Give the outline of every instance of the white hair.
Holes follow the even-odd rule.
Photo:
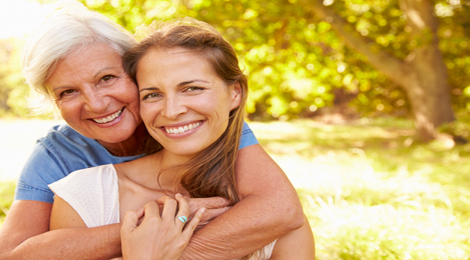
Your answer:
[[[48,17],[33,30],[27,39],[23,50],[22,61],[23,75],[28,85],[34,90],[40,94],[39,105],[37,99],[32,106],[35,112],[42,113],[49,111],[52,106],[52,94],[46,87],[44,83],[50,76],[53,72],[56,64],[70,53],[80,48],[85,48],[97,43],[104,43],[108,45],[122,56],[125,52],[136,44],[135,38],[126,30],[100,13],[88,10],[84,5],[78,2],[69,0],[67,1],[59,1],[54,4],[55,9],[52,15]]]

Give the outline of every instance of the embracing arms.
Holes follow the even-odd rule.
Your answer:
[[[183,254],[182,259],[234,259],[251,253],[273,241],[277,238],[293,230],[300,228],[304,223],[304,215],[296,191],[284,173],[260,145],[253,145],[240,150],[236,165],[238,190],[241,201],[235,205],[228,211],[215,219],[203,228],[195,232],[188,246]]]
[[[282,235],[298,228],[303,225],[303,216],[301,206],[296,193],[294,189],[283,172],[262,148],[258,145],[253,145],[240,150],[237,162],[237,178],[240,196],[242,200],[230,210],[214,220],[208,225],[196,232],[182,258],[187,259],[199,259],[236,258],[252,252],[264,246]],[[95,259],[111,258],[120,255],[120,224],[116,224],[93,228],[68,228],[49,232],[49,222],[52,204],[44,202],[24,200],[14,202],[0,231],[0,259],[62,259],[71,257]]]
[[[0,243],[2,250],[0,250],[0,259],[13,259],[17,260],[22,259],[73,259],[73,255],[78,259],[96,259],[111,258],[120,255],[120,248],[121,246],[119,234],[120,224],[91,228],[73,228],[49,231],[49,222],[52,204],[44,202],[23,200],[13,202],[0,232]]]
[[[63,224],[70,228],[58,229],[49,231],[49,226],[52,207],[52,204],[44,202],[23,200],[16,201],[12,204],[4,223],[0,230],[0,259],[4,260],[13,259],[15,260],[26,259],[108,259],[121,256],[121,241],[120,234],[121,224],[114,224],[91,228],[86,228],[84,223],[75,211],[64,201],[60,199],[55,202],[61,204],[56,207],[68,210],[69,211],[60,213],[70,216],[61,220],[65,221],[67,219],[71,222],[58,224],[53,228],[58,228]],[[196,201],[196,205],[190,201],[191,213],[202,207],[209,208],[216,208],[213,210],[206,210],[204,217],[210,220],[225,210],[225,201],[219,198],[207,198],[209,199]],[[58,218],[61,215],[56,213]],[[75,213],[75,216],[68,215]]]

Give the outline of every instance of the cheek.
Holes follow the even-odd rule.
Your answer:
[[[73,102],[56,102],[56,105],[63,119],[68,123],[68,122],[72,122],[80,118],[80,109],[78,105]]]
[[[159,107],[158,109],[158,104],[154,103],[141,103],[140,106],[140,115],[142,119],[146,125],[150,124],[151,125],[154,121],[158,115]]]
[[[128,103],[129,105],[130,106],[139,113],[140,107],[139,98],[137,93],[132,93],[134,94],[129,94],[129,95],[125,101],[125,103]]]
[[[127,103],[139,105],[139,98],[138,89],[136,85],[129,79],[124,80],[119,86],[118,90],[117,90],[122,100],[127,102]],[[116,92],[116,89],[112,90]]]

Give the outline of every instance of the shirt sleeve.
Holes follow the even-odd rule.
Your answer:
[[[114,166],[110,164],[76,171],[62,179],[49,185],[55,194],[60,197],[70,205],[78,214],[85,223],[87,227],[93,227],[116,223],[120,222],[119,200],[118,181]]]
[[[240,143],[239,149],[241,149],[259,143],[257,139],[252,131],[246,122],[244,122],[241,138]]]
[[[66,176],[59,163],[44,146],[41,142],[37,142],[34,147],[33,152],[27,161],[19,177],[15,193],[15,200],[32,200],[53,203],[53,193],[47,185],[58,180]]]

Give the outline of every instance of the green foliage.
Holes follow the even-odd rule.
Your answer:
[[[6,40],[0,40],[0,117],[7,116],[5,115],[23,117],[28,115],[30,113],[25,97],[29,95],[30,88],[23,82],[20,66],[20,59],[21,47],[24,41],[17,39],[8,39]]]
[[[358,112],[364,115],[391,114],[397,116],[409,116],[409,107],[405,93],[384,76],[368,65],[364,57],[345,47],[342,41],[333,31],[327,22],[316,20],[312,15],[309,6],[302,5],[293,0],[257,1],[239,1],[235,2],[218,0],[168,1],[108,0],[96,1],[82,1],[89,6],[107,15],[130,30],[134,30],[138,25],[156,20],[164,20],[174,17],[191,16],[214,25],[235,47],[250,79],[250,91],[248,110],[251,118],[259,120],[273,118],[286,119],[313,115],[319,108],[336,105],[342,107],[342,112]],[[330,7],[353,24],[360,33],[369,37],[390,53],[404,59],[418,42],[413,41],[406,28],[406,21],[398,5],[398,1],[383,1],[379,2],[371,0],[349,1],[335,1]],[[445,54],[458,44],[468,41],[468,34],[462,33],[460,38],[451,46],[444,49]],[[463,26],[451,17],[446,26],[450,26],[450,30],[462,30]],[[456,16],[464,16],[467,6],[450,6]],[[460,84],[467,80],[464,72],[458,72],[462,80],[455,83],[457,90],[462,88]],[[469,99],[460,97],[458,101],[457,110]],[[450,4],[437,2],[441,5],[449,6]],[[449,44],[443,41],[442,46]]]
[[[314,115],[326,107],[336,106],[341,113],[351,113],[365,116],[390,115],[407,118],[410,114],[409,102],[403,90],[399,88],[385,76],[370,66],[364,56],[346,47],[327,22],[319,20],[311,14],[311,7],[296,0],[262,0],[258,1],[196,0],[173,1],[167,0],[79,0],[89,7],[104,14],[132,32],[136,32],[141,24],[149,24],[154,20],[166,20],[172,18],[189,16],[205,21],[213,25],[233,44],[250,79],[250,93],[248,105],[249,118],[259,120],[278,118],[283,120]],[[398,0],[377,1],[373,0],[346,0],[342,1],[326,1],[330,8],[354,25],[357,31],[394,56],[405,59],[413,49],[430,39],[425,32],[419,39],[411,34]],[[447,67],[455,112],[468,112],[470,101],[470,60],[469,56],[470,32],[470,3],[462,1],[439,0],[435,2],[435,12],[439,19],[440,47]],[[28,90],[21,83],[16,64],[0,67],[0,110],[19,115],[26,114],[23,97]],[[19,63],[19,58],[10,53],[14,61]],[[13,96],[7,103],[6,95]]]
[[[470,138],[470,115],[465,111],[457,115],[457,119],[455,121],[442,125],[439,129],[440,132],[449,134],[453,136],[456,136],[461,137],[467,140]]]

